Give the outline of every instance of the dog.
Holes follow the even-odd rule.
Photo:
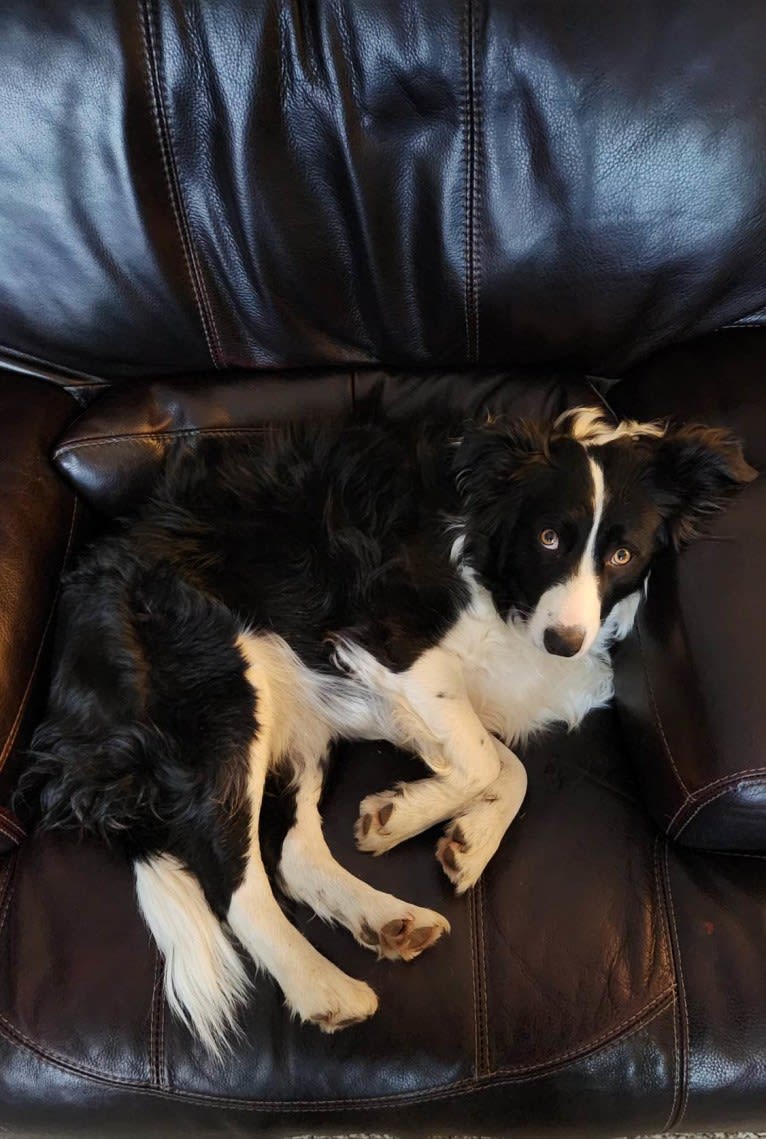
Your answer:
[[[249,979],[234,942],[279,982],[290,1012],[329,1033],[367,1019],[378,1007],[374,990],[327,962],[293,927],[275,898],[259,847],[258,826],[267,772],[286,769],[295,795],[294,817],[281,850],[277,877],[280,888],[384,958],[412,960],[449,931],[442,915],[373,889],[336,864],[325,842],[318,807],[331,746],[338,739],[383,739],[420,754],[431,774],[363,799],[355,833],[360,849],[376,854],[445,821],[436,856],[459,894],[475,884],[520,808],[526,789],[525,769],[511,748],[556,721],[573,727],[613,695],[609,647],[629,633],[652,560],[660,549],[685,545],[734,489],[756,477],[735,437],[711,427],[610,421],[596,408],[578,408],[547,424],[490,417],[480,424],[362,422],[265,430],[255,441],[182,443],[173,450],[151,499],[90,547],[63,584],[48,709],[32,740],[31,761],[16,793],[16,807],[46,828],[96,835],[131,860],[140,910],[165,960],[165,991],[170,1007],[217,1057],[236,1039],[238,1006],[247,998]]]

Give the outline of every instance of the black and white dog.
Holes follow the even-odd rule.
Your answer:
[[[281,889],[386,958],[411,960],[436,941],[449,927],[440,915],[374,890],[337,865],[324,842],[318,806],[330,747],[338,738],[382,738],[419,753],[434,774],[363,799],[356,831],[359,848],[377,854],[445,820],[436,855],[459,893],[474,885],[522,804],[526,771],[509,747],[558,720],[573,727],[613,693],[608,646],[629,631],[652,558],[662,546],[685,543],[731,490],[755,477],[736,440],[721,430],[628,422],[610,426],[595,409],[579,409],[546,426],[500,419],[451,431],[448,425],[373,422],[266,432],[256,442],[185,444],[171,455],[159,487],[138,514],[92,546],[63,587],[50,707],[34,738],[32,762],[17,794],[17,806],[37,811],[41,826],[98,834],[133,860],[139,905],[165,959],[168,1002],[214,1053],[230,1039],[248,979],[231,937],[278,980],[290,1011],[330,1032],[370,1017],[378,1005],[374,992],[324,959],[291,925],[273,895],[258,845],[258,823],[266,774],[281,765],[292,774],[296,814],[281,851],[278,875]]]

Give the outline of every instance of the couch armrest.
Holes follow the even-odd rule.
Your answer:
[[[708,534],[678,556],[664,556],[653,570],[634,633],[615,655],[616,698],[647,804],[664,832],[688,846],[733,851],[766,851],[766,480],[762,477],[742,491],[713,522]],[[747,459],[763,469],[766,420],[766,332],[740,330],[713,336],[665,353],[643,366],[613,390],[611,401],[618,413],[644,418],[669,416],[727,426],[743,437]]]
[[[60,576],[73,540],[77,517],[76,498],[48,460],[55,440],[77,410],[77,404],[65,391],[45,382],[0,372],[0,607],[0,850],[18,842],[24,833],[6,807],[30,721],[36,710],[35,681],[40,674]]]

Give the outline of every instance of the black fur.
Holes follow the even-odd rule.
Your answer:
[[[249,819],[246,791],[248,747],[257,726],[256,702],[235,642],[242,626],[278,633],[312,670],[333,671],[332,640],[340,634],[361,644],[392,669],[405,669],[449,630],[468,600],[467,586],[450,558],[456,520],[465,528],[467,558],[503,612],[529,613],[544,590],[571,572],[592,523],[591,484],[584,450],[563,430],[500,422],[460,431],[445,424],[356,424],[266,432],[257,441],[182,443],[171,453],[164,476],[149,503],[94,544],[64,584],[55,649],[55,669],[47,713],[32,742],[32,760],[16,796],[16,807],[43,825],[95,834],[137,859],[163,851],[173,854],[198,876],[214,911],[223,917],[243,871]],[[597,449],[611,492],[602,545],[630,542],[637,552],[629,574],[603,573],[604,612],[639,583],[660,543],[686,541],[705,514],[750,473],[735,442],[725,434],[686,427],[661,440],[617,441]],[[554,558],[539,545],[540,530],[555,525],[563,541]]]

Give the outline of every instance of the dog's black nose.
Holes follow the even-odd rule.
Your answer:
[[[585,638],[585,630],[580,627],[550,627],[545,630],[543,639],[545,648],[549,653],[565,657],[573,657],[581,647]]]

